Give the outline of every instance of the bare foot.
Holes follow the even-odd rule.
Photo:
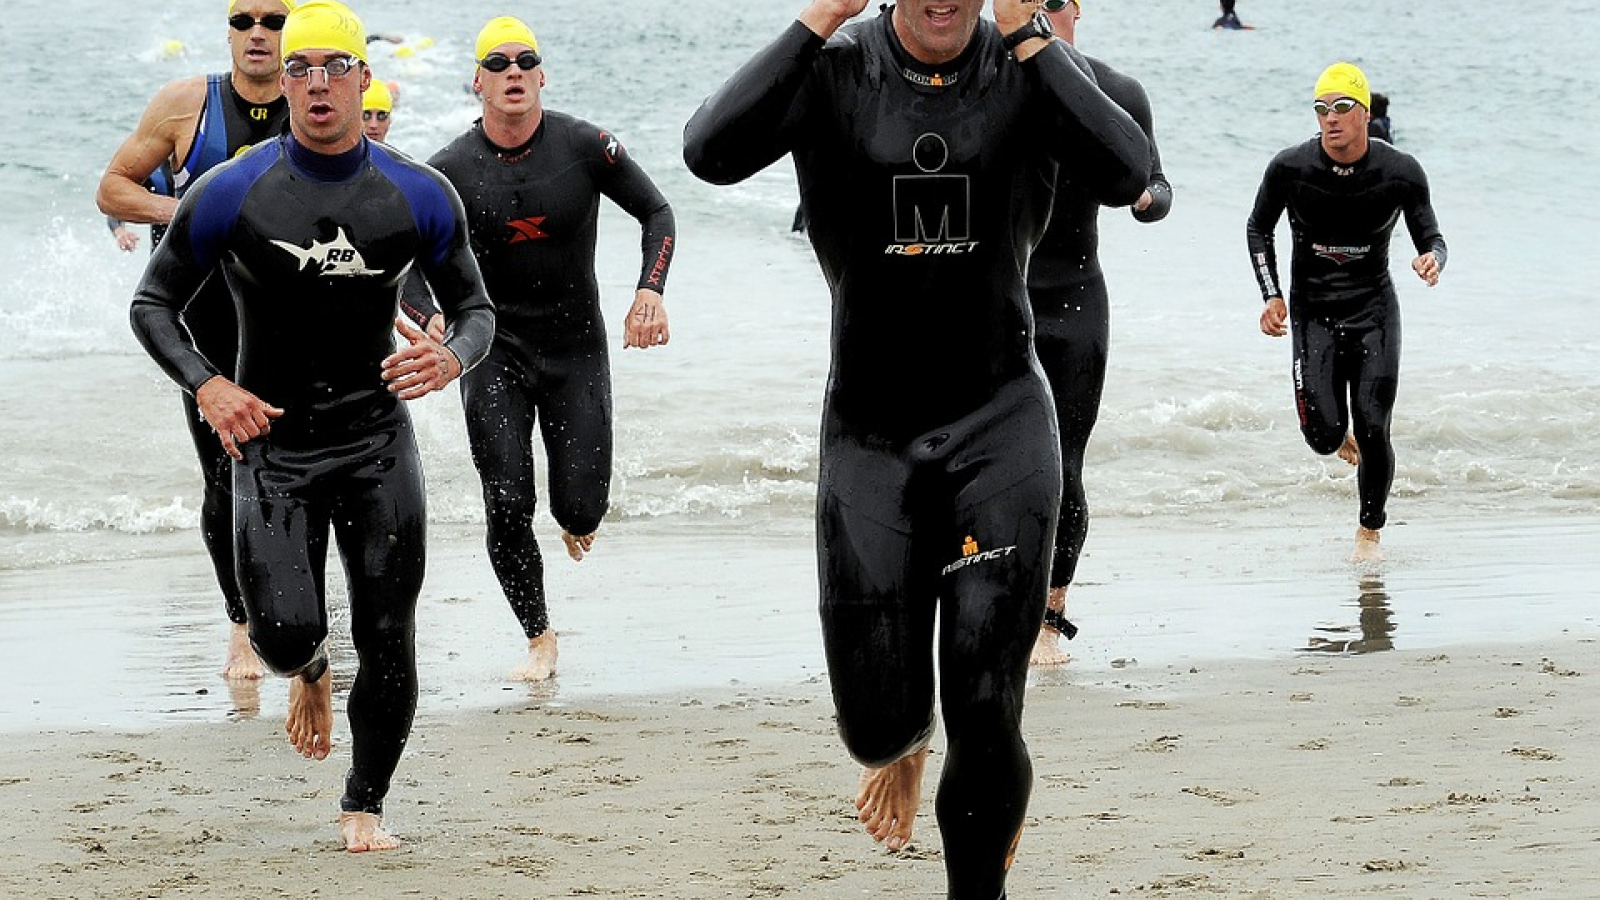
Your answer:
[[[1382,560],[1383,556],[1380,544],[1380,532],[1376,530],[1358,526],[1354,551],[1351,558],[1351,562],[1378,562]]]
[[[596,535],[593,533],[581,536],[576,536],[563,531],[562,538],[570,557],[575,561],[582,561],[586,553],[592,548]]]
[[[926,747],[880,769],[865,768],[860,777],[858,796],[855,802],[859,819],[876,842],[886,842],[891,851],[900,851],[909,845],[920,800],[922,777],[929,751]]]
[[[529,660],[527,665],[513,670],[511,676],[514,681],[540,682],[554,677],[558,656],[557,636],[553,629],[547,629],[538,636],[529,640]]]
[[[224,678],[231,680],[260,680],[263,676],[266,669],[249,640],[248,625],[244,623],[231,623],[228,654],[222,674]]]
[[[308,759],[325,760],[332,750],[331,733],[333,721],[331,671],[324,671],[323,676],[311,684],[296,676],[290,678],[288,713],[285,729],[294,748]]]
[[[1071,657],[1060,646],[1061,633],[1049,625],[1041,625],[1035,644],[1030,655],[1030,666],[1049,667],[1064,665],[1069,662]],[[1066,587],[1051,588],[1047,602],[1048,608],[1064,613],[1066,602]]]
[[[354,853],[381,850],[395,849],[401,846],[401,842],[382,827],[381,817],[370,813],[354,812],[341,812],[339,819],[340,830],[345,841],[347,851]]]
[[[1337,456],[1352,466],[1358,466],[1360,462],[1360,451],[1353,434],[1347,434],[1341,446],[1336,452]]]

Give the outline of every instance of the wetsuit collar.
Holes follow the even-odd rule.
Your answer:
[[[915,85],[933,88],[952,87],[958,83],[981,42],[976,32],[958,57],[946,63],[936,66],[921,62],[911,55],[900,42],[892,21],[893,7],[889,6],[880,17],[895,64],[903,78]]]
[[[283,135],[288,158],[296,168],[314,180],[322,182],[337,182],[346,180],[357,174],[368,155],[369,145],[365,137],[351,150],[331,155],[312,150],[298,143],[291,131]]]
[[[480,118],[474,123],[485,145],[502,161],[509,162],[519,159],[529,152],[542,134],[545,126],[545,120],[541,116],[541,120],[528,140],[516,147],[510,148],[502,147],[490,140]]]
[[[1333,159],[1322,145],[1319,137],[1317,141],[1318,152],[1324,164],[1334,175],[1342,177],[1353,175],[1365,168],[1371,154],[1369,145],[1368,152],[1354,162],[1347,164],[1341,163]]]

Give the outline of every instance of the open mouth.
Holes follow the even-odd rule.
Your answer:
[[[946,27],[954,23],[959,13],[959,6],[930,6],[925,9],[925,15],[935,27]]]
[[[308,116],[313,122],[322,123],[327,121],[333,117],[334,113],[334,109],[330,103],[311,103],[308,109]]]

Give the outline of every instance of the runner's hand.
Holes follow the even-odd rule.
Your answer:
[[[647,349],[654,346],[667,344],[670,338],[667,316],[662,295],[655,291],[647,289],[641,289],[636,292],[636,299],[627,316],[624,347],[636,347]]]
[[[266,403],[250,392],[224,377],[217,375],[203,383],[195,394],[197,404],[203,417],[217,434],[225,451],[235,460],[242,460],[243,456],[239,446],[253,439],[270,433],[271,420],[283,415],[283,410]]]
[[[1263,333],[1269,336],[1278,337],[1284,336],[1287,332],[1285,324],[1287,316],[1287,310],[1285,302],[1282,297],[1274,297],[1268,300],[1260,318],[1260,326]]]
[[[396,328],[409,343],[383,361],[381,376],[388,385],[389,390],[402,400],[414,400],[446,386],[463,372],[461,364],[453,352],[403,316],[395,319]]]
[[[1430,287],[1435,286],[1439,279],[1441,271],[1436,258],[1432,252],[1427,252],[1413,260],[1412,267],[1419,277]]]

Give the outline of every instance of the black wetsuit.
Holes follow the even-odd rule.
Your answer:
[[[1297,407],[1305,440],[1319,454],[1335,453],[1352,427],[1361,457],[1358,473],[1361,526],[1382,529],[1394,468],[1390,429],[1398,382],[1401,336],[1398,299],[1389,270],[1390,233],[1402,214],[1418,255],[1432,251],[1442,271],[1447,251],[1431,205],[1426,175],[1415,159],[1385,142],[1370,141],[1368,154],[1349,167],[1335,164],[1315,138],[1280,152],[1268,167],[1247,226],[1247,239],[1253,267],[1264,299],[1285,296],[1278,279],[1274,242],[1276,223],[1287,208],[1293,237],[1291,286],[1287,298],[1294,351],[1293,370]]]
[[[1061,171],[1054,208],[1045,235],[1034,251],[1028,267],[1028,289],[1035,321],[1035,348],[1052,388],[1061,438],[1064,492],[1050,580],[1051,588],[1067,587],[1071,581],[1088,531],[1088,506],[1082,476],[1085,448],[1097,419],[1107,364],[1109,332],[1109,305],[1104,275],[1098,259],[1098,216],[1101,205],[1094,181],[1074,180],[1070,161]],[[1155,143],[1150,103],[1142,85],[1095,58],[1088,57],[1099,87],[1134,119],[1151,142],[1150,207],[1132,214],[1137,221],[1149,223],[1162,220],[1171,209],[1172,195]]]
[[[481,121],[429,160],[465,197],[473,246],[498,313],[496,338],[488,360],[461,381],[470,448],[482,482],[490,562],[527,637],[537,637],[548,628],[542,559],[532,526],[536,503],[532,434],[537,419],[549,467],[548,480],[552,516],[568,534],[594,534],[608,507],[613,445],[609,358],[595,265],[600,196],[609,197],[642,224],[642,265],[637,287],[663,293],[675,242],[674,218],[666,199],[613,135],[580,119],[547,109],[531,140],[520,148],[497,148],[485,137]]]
[[[242,324],[236,383],[284,411],[267,434],[242,445],[244,459],[233,466],[236,565],[255,647],[269,668],[312,680],[326,667],[322,645],[327,635],[324,571],[330,527],[345,565],[353,639],[361,665],[348,699],[354,757],[341,807],[377,814],[408,734],[417,697],[413,616],[424,573],[425,502],[422,472],[408,413],[380,378],[381,361],[392,352],[398,289],[414,262],[425,272],[451,323],[446,344],[468,369],[488,351],[495,317],[468,245],[464,215],[455,192],[437,173],[365,140],[349,153],[331,157],[310,152],[285,135],[206,175],[184,198],[136,293],[131,316],[138,338],[169,375],[191,394],[221,369],[197,350],[179,313],[200,283],[220,265]]]
[[[817,515],[822,628],[840,731],[853,757],[879,768],[926,744],[934,728],[935,620],[939,619],[938,687],[949,748],[936,804],[952,898],[995,899],[1003,894],[1007,852],[1021,828],[1030,789],[1031,765],[1020,728],[1028,654],[1040,624],[1061,488],[1059,449],[1047,385],[1034,357],[1024,271],[1051,208],[1057,161],[1068,157],[1115,202],[1131,203],[1148,182],[1149,149],[1137,126],[1093,86],[1074,51],[1057,42],[1020,65],[1008,56],[992,20],[982,19],[966,52],[944,67],[922,66],[900,47],[887,10],[875,20],[846,26],[826,44],[798,21],[747,64],[694,115],[686,129],[685,158],[695,175],[717,184],[734,183],[793,153],[812,243],[833,296],[832,363],[823,413]]]
[[[281,97],[265,105],[249,103],[235,90],[228,72],[208,75],[206,95],[188,153],[174,171],[169,160],[160,171],[160,192],[181,198],[199,176],[250,147],[281,133],[287,123],[287,101]],[[231,484],[231,460],[201,416],[190,393],[182,395],[185,417],[203,475],[201,530],[232,623],[243,624],[247,617],[234,572]],[[222,277],[207,279],[184,310],[184,321],[198,348],[220,371],[232,372],[237,354],[237,324],[234,305]],[[151,228],[152,252],[156,250],[167,228],[158,224]]]

